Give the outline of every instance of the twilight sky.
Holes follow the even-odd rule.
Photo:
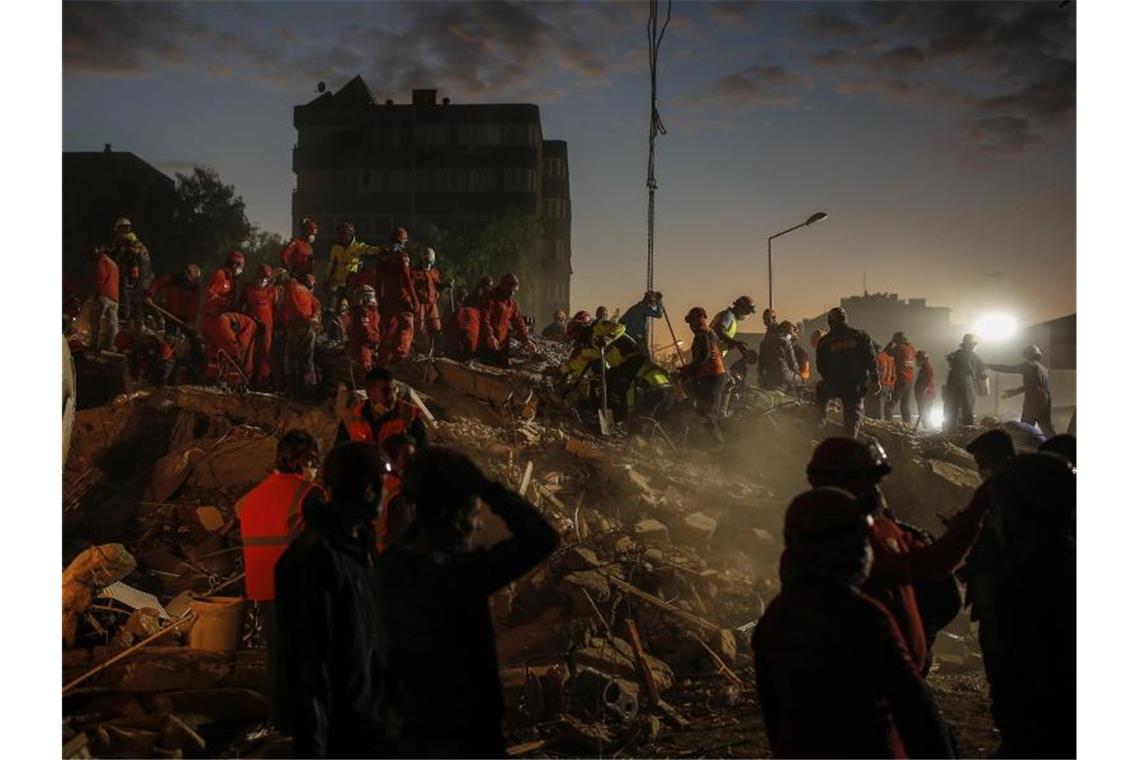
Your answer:
[[[775,241],[775,305],[784,318],[810,317],[866,286],[951,307],[958,323],[997,308],[1031,322],[1075,311],[1076,3],[1037,3],[675,2],[658,69],[659,110],[668,132],[657,143],[656,283],[676,320],[693,304],[719,310],[742,292],[766,302],[766,237],[824,209],[831,218]],[[408,103],[412,87],[434,87],[454,102],[532,102],[541,105],[544,136],[569,141],[573,225],[572,308],[627,307],[644,290],[649,86],[644,2],[525,2],[63,3],[63,150],[100,150],[105,142],[135,153],[170,174],[198,165],[213,166],[246,200],[251,221],[287,236],[289,230],[293,106],[311,100],[321,79],[335,90],[359,72],[379,97]]]

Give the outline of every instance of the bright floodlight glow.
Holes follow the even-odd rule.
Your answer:
[[[994,313],[982,316],[977,322],[974,331],[982,341],[995,342],[1006,340],[1012,337],[1018,332],[1018,320],[1009,314]]]

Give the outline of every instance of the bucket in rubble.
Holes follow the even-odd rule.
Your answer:
[[[246,600],[240,597],[211,596],[190,600],[190,607],[197,616],[189,632],[189,646],[194,649],[227,652],[235,652],[240,644]]]

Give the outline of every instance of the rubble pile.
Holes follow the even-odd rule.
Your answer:
[[[430,409],[429,439],[464,450],[489,473],[523,492],[560,532],[563,544],[546,562],[492,598],[513,756],[598,753],[755,755],[765,753],[751,675],[750,626],[777,592],[783,511],[790,498],[805,487],[804,467],[816,442],[841,430],[836,420],[821,429],[810,406],[778,393],[744,391],[723,426],[726,444],[716,451],[688,445],[685,426],[646,435],[600,436],[560,400],[541,367],[564,358],[565,348],[542,340],[539,355],[509,370],[437,359],[413,361],[397,369],[398,378]],[[242,559],[234,503],[271,470],[278,435],[295,426],[311,431],[327,451],[350,388],[326,405],[296,404],[275,396],[181,386],[124,393],[105,405],[78,411],[64,477],[64,756],[264,755],[284,740],[265,729],[264,660],[255,612],[247,610],[237,651],[209,651],[188,646],[190,626],[174,629],[196,598],[242,595]],[[896,511],[925,527],[938,530],[937,517],[966,505],[978,478],[959,442],[916,437],[899,423],[867,422],[896,465],[884,488]],[[972,633],[965,621],[940,638],[948,669],[978,667]],[[486,510],[476,543],[489,546],[506,534],[502,521]]]

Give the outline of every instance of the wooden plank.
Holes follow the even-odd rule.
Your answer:
[[[703,630],[720,632],[720,626],[698,616],[680,609],[671,604],[628,583],[614,576],[608,576],[609,583],[614,586],[632,595],[637,598],[672,614],[676,617]]]

